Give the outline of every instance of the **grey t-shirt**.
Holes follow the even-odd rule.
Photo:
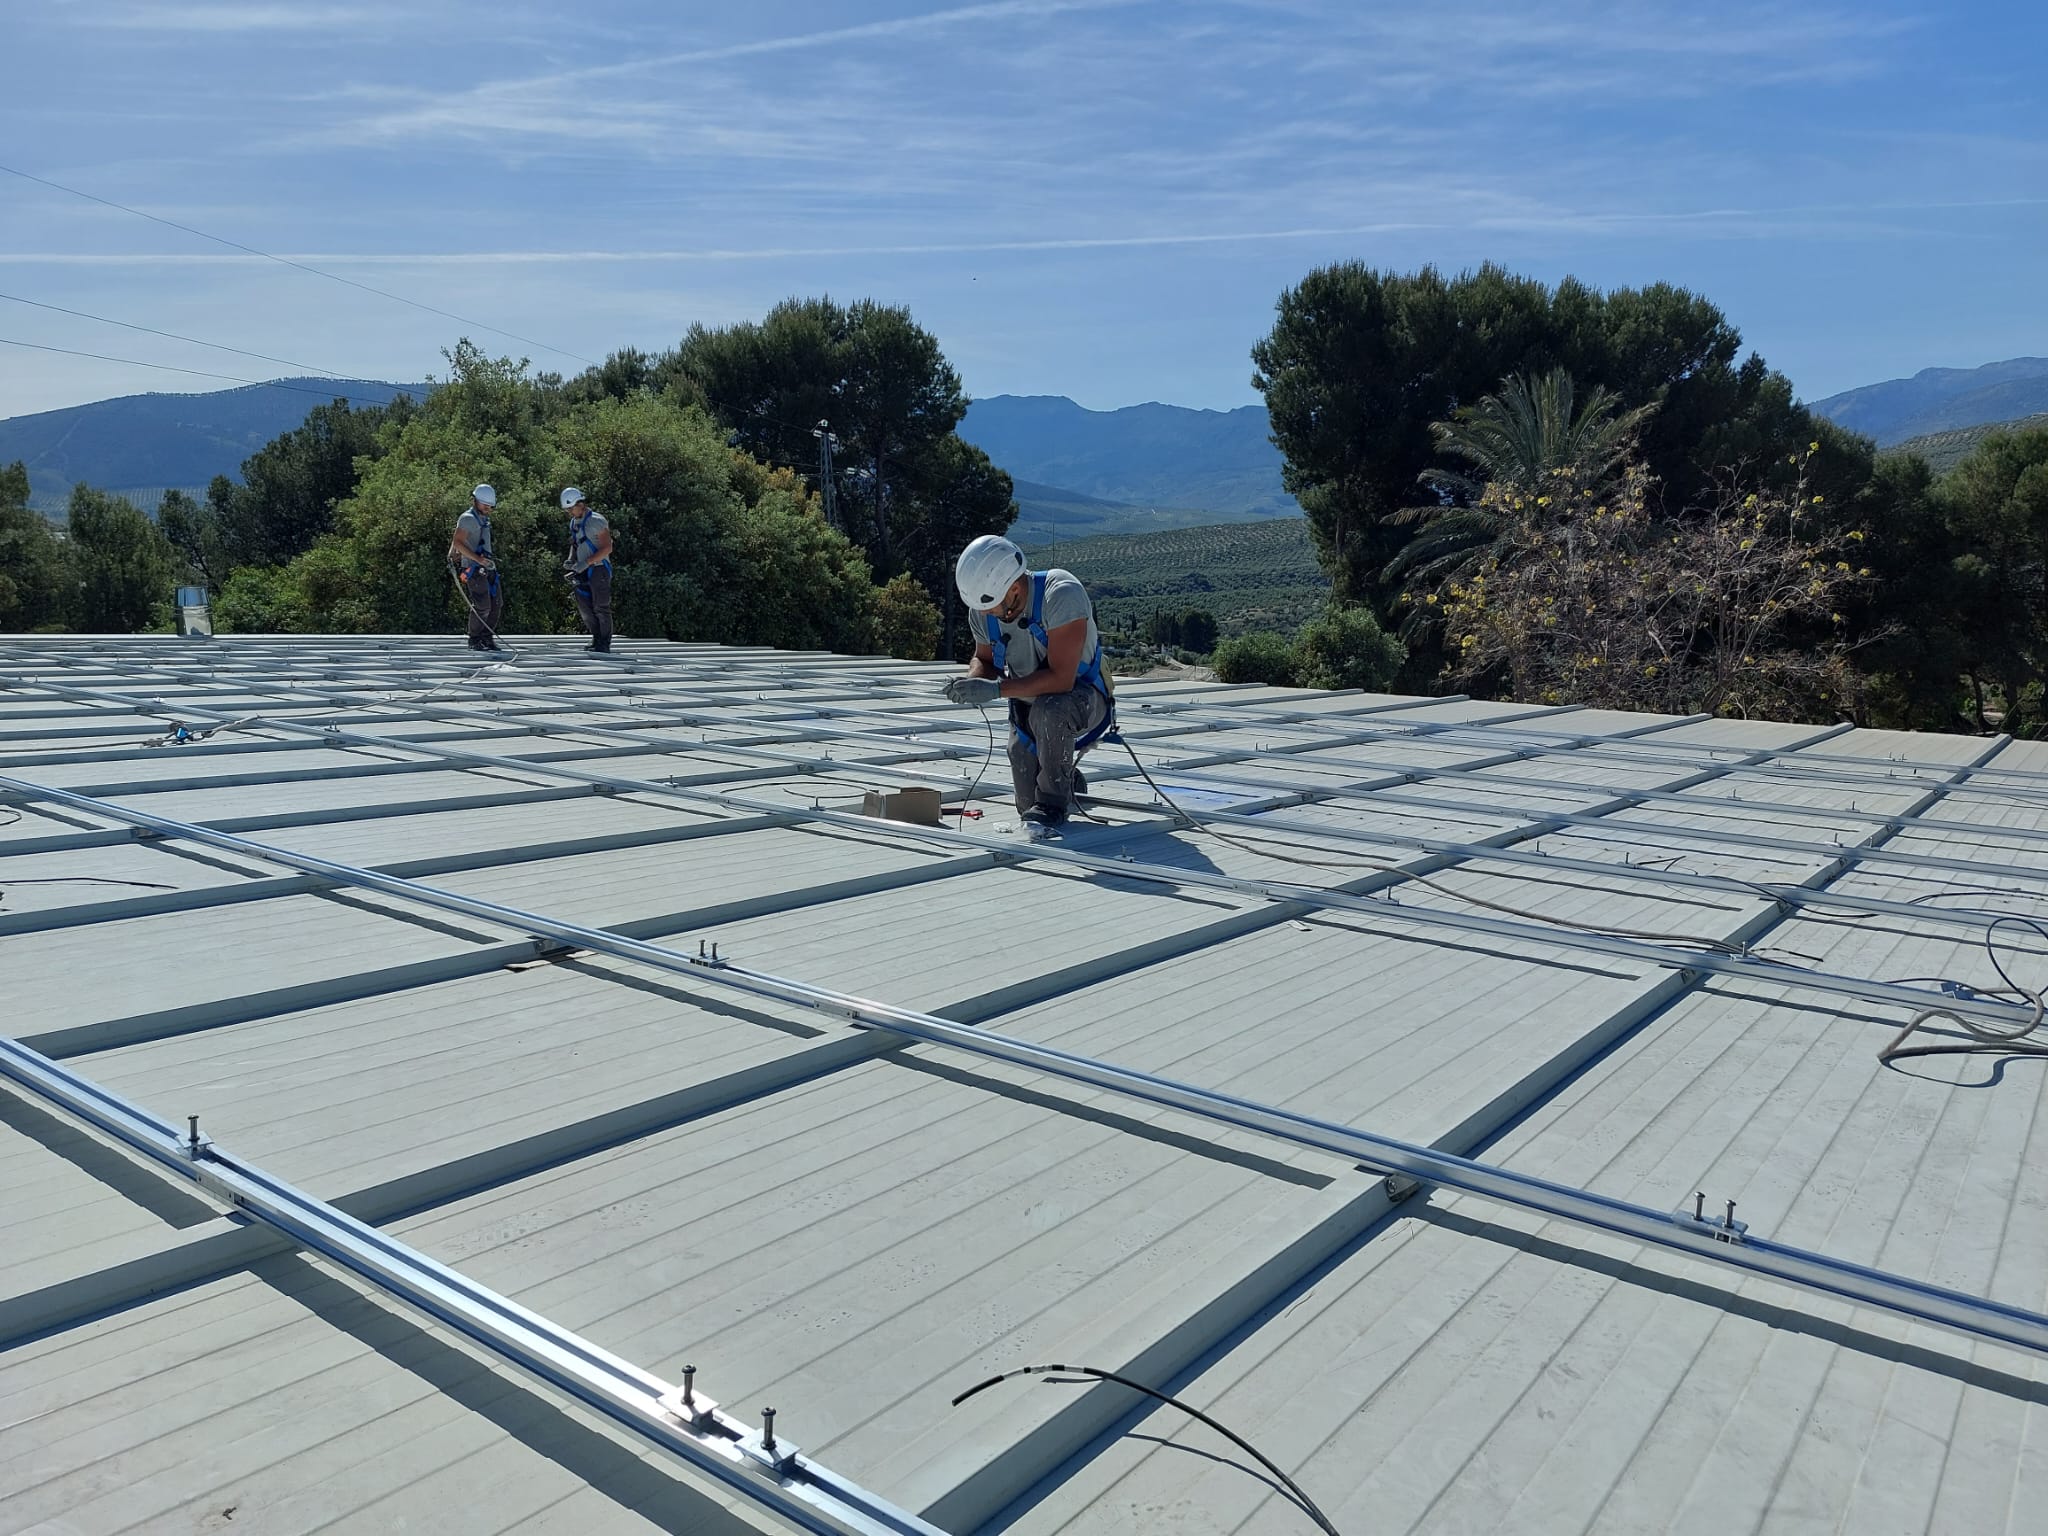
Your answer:
[[[473,556],[488,559],[493,557],[489,519],[480,516],[473,508],[462,513],[458,519],[457,530],[466,537],[468,546]]]
[[[595,558],[601,536],[608,532],[608,522],[601,514],[590,510],[581,517],[570,519],[570,561],[586,566],[601,566],[610,569],[610,557]]]
[[[1081,656],[1083,665],[1094,653],[1100,641],[1090,599],[1083,584],[1067,570],[1055,568],[1047,571],[1041,624],[1048,633],[1082,618],[1087,621]],[[1010,677],[1023,677],[1046,665],[1046,653],[1029,630],[1029,606],[1015,623],[998,620],[1006,647],[1004,671]]]

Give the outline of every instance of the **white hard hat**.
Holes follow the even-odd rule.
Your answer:
[[[962,599],[971,610],[987,611],[996,607],[1017,579],[1026,573],[1027,565],[1021,549],[1013,542],[999,535],[986,534],[976,538],[963,552],[956,565],[956,583]]]
[[[560,504],[563,509],[569,509],[585,500],[585,493],[579,488],[572,486],[563,490],[560,495]]]
[[[488,484],[479,484],[473,490],[472,494],[473,500],[487,507],[494,507],[497,502],[497,494],[492,486]]]

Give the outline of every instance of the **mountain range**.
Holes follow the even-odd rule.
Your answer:
[[[1067,397],[998,395],[972,402],[959,431],[1013,476],[1020,512],[1015,535],[1037,549],[1080,538],[1299,516],[1300,509],[1284,488],[1263,405],[1219,411],[1150,403],[1103,411],[1086,409]],[[384,403],[401,392],[422,395],[427,386],[376,381],[294,378],[205,394],[145,394],[0,421],[0,465],[21,459],[30,470],[33,506],[57,513],[77,480],[123,494],[152,511],[165,488],[202,490],[216,474],[235,475],[243,459],[302,420],[310,406],[340,396],[362,404]],[[1936,436],[1942,448],[1979,436],[1968,430],[2048,411],[2048,358],[2020,357],[1971,369],[1934,369],[1812,401],[1811,409],[1886,446]]]
[[[1911,376],[1853,389],[1809,404],[1811,409],[1844,427],[1872,437],[1880,447],[1894,446],[1915,438],[2018,419],[2048,411],[2048,357],[2019,357],[1971,369],[1927,368]]]
[[[426,385],[325,378],[287,378],[270,383],[199,394],[144,394],[0,420],[0,465],[22,460],[30,470],[31,504],[49,512],[61,509],[75,481],[128,496],[152,512],[164,488],[202,490],[218,474],[237,475],[242,461],[276,437],[300,425],[311,408],[341,396],[358,405],[384,404],[402,392],[423,397]]]

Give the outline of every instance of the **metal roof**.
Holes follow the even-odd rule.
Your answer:
[[[937,699],[939,666],[634,641],[603,660],[544,639],[491,666],[440,637],[166,639],[0,639],[0,990],[14,1082],[0,1096],[0,1530],[839,1530],[863,1497],[945,1531],[1310,1531],[1309,1518],[1212,1431],[1112,1385],[1008,1386],[950,1406],[965,1387],[1026,1363],[1092,1363],[1173,1391],[1258,1443],[1348,1532],[2032,1528],[2048,1262],[2033,1144],[2040,1062],[1978,1055],[1876,1061],[1921,1001],[2006,1029],[2027,1022],[1992,961],[2031,984],[2048,938],[1983,915],[2037,911],[2048,874],[2048,750],[2008,741],[1169,681],[1120,689],[1122,733],[1197,831],[1108,746],[1088,760],[1093,816],[1048,845],[1020,838],[994,727]],[[241,1177],[293,1185],[313,1205],[663,1384],[693,1379],[736,1422],[771,1404],[803,1461],[755,1457],[749,1483],[676,1461],[630,1422],[520,1375],[513,1355],[232,1200]],[[186,1169],[29,1083],[39,1068],[209,1140]],[[919,784],[986,813],[930,830],[852,817],[864,789]],[[1815,1294],[1814,1259],[1845,1265],[1886,1310]],[[1736,1205],[1748,1231],[1685,1221],[1695,1190]],[[779,1478],[838,1520],[763,1502]]]

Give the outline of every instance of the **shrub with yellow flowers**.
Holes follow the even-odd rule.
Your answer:
[[[1639,464],[1597,487],[1562,479],[1545,498],[1532,499],[1510,487],[1486,487],[1479,506],[1500,528],[1484,557],[1421,598],[1447,636],[1445,682],[1477,693],[1639,711],[1728,714],[1786,719],[1831,719],[1854,704],[1858,684],[1842,614],[1852,590],[1871,576],[1855,557],[1861,533],[1822,528],[1817,498],[1803,480],[1778,492],[1723,484],[1702,504],[1674,517],[1656,512],[1655,482]]]

